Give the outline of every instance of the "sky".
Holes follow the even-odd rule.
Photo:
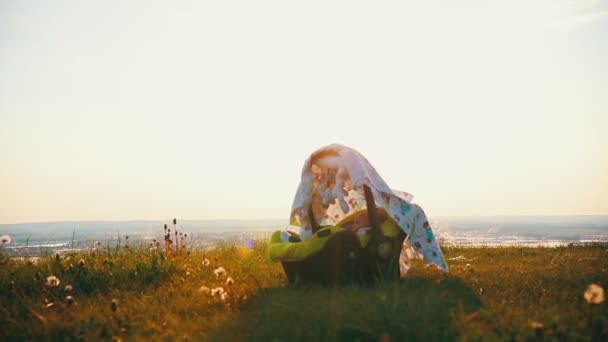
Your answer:
[[[181,219],[288,219],[304,161],[318,148],[336,142],[362,152],[392,188],[411,192],[429,216],[472,215],[608,215],[608,1],[583,0],[345,1],[28,1],[0,1],[0,223],[82,220]]]

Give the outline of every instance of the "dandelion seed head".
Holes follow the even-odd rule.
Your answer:
[[[543,324],[539,322],[535,321],[532,321],[531,323],[531,327],[534,329],[541,329],[543,328]]]
[[[467,268],[471,268],[472,267],[471,264],[468,263],[464,266]]]
[[[232,285],[234,283],[234,279],[232,277],[228,277],[226,280],[225,284],[228,286]]]
[[[215,273],[216,277],[219,277],[226,274],[226,272],[224,268],[222,267],[218,267],[218,268],[214,270],[214,275]]]
[[[48,276],[46,282],[46,286],[51,287],[56,287],[60,285],[60,279],[55,276]]]
[[[224,293],[224,289],[221,287],[217,287],[211,290],[211,296],[220,295],[220,296]]]
[[[8,235],[4,235],[0,236],[0,242],[3,244],[10,244],[12,240],[10,236]]]
[[[590,284],[584,293],[584,299],[590,304],[599,304],[605,301],[604,289],[600,286],[596,284]]]

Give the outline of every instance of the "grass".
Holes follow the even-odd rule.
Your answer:
[[[337,288],[288,285],[280,264],[267,261],[265,242],[258,242],[253,249],[227,245],[208,252],[192,251],[186,255],[166,257],[156,251],[140,248],[109,248],[101,252],[64,255],[58,259],[49,254],[36,263],[16,262],[0,257],[0,341],[57,340],[160,340],[363,341],[440,340],[608,340],[608,306],[606,302],[593,305],[584,300],[583,293],[590,283],[608,286],[608,244],[597,244],[551,248],[443,248],[447,259],[462,256],[461,260],[448,261],[452,272],[445,274],[416,261],[406,279],[369,288],[356,286]],[[52,274],[62,282],[56,287],[44,285]],[[209,292],[220,286],[226,293],[223,297]],[[216,277],[213,271],[221,265],[227,273]],[[235,280],[233,284],[226,285],[227,276]],[[65,285],[72,285],[73,290],[66,294]],[[73,299],[73,304],[66,298],[69,294]]]

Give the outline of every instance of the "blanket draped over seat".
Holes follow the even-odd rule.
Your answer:
[[[315,222],[322,226],[336,226],[350,216],[366,208],[363,186],[367,185],[372,191],[376,207],[385,211],[407,235],[406,246],[411,246],[417,256],[422,258],[426,264],[434,265],[443,270],[449,271],[444,257],[427,218],[421,207],[412,203],[413,196],[406,192],[391,189],[365,157],[352,148],[337,144],[319,148],[307,159],[302,170],[301,181],[297,190],[292,207],[290,218],[291,225],[300,227],[300,237],[305,241],[313,235],[310,213],[314,215]],[[402,261],[409,262],[405,248],[402,254]]]

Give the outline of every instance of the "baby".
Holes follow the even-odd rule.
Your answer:
[[[361,212],[355,217],[355,218],[351,226],[347,229],[352,231],[356,231],[360,229],[361,228],[367,228],[371,227],[369,217],[367,212],[366,210]]]
[[[371,228],[371,222],[367,210],[362,210],[364,211],[359,212],[353,221],[343,227],[346,230],[357,232],[358,235],[366,235]],[[384,222],[387,218],[386,214],[382,211],[380,209],[377,213],[378,219],[380,223]]]

